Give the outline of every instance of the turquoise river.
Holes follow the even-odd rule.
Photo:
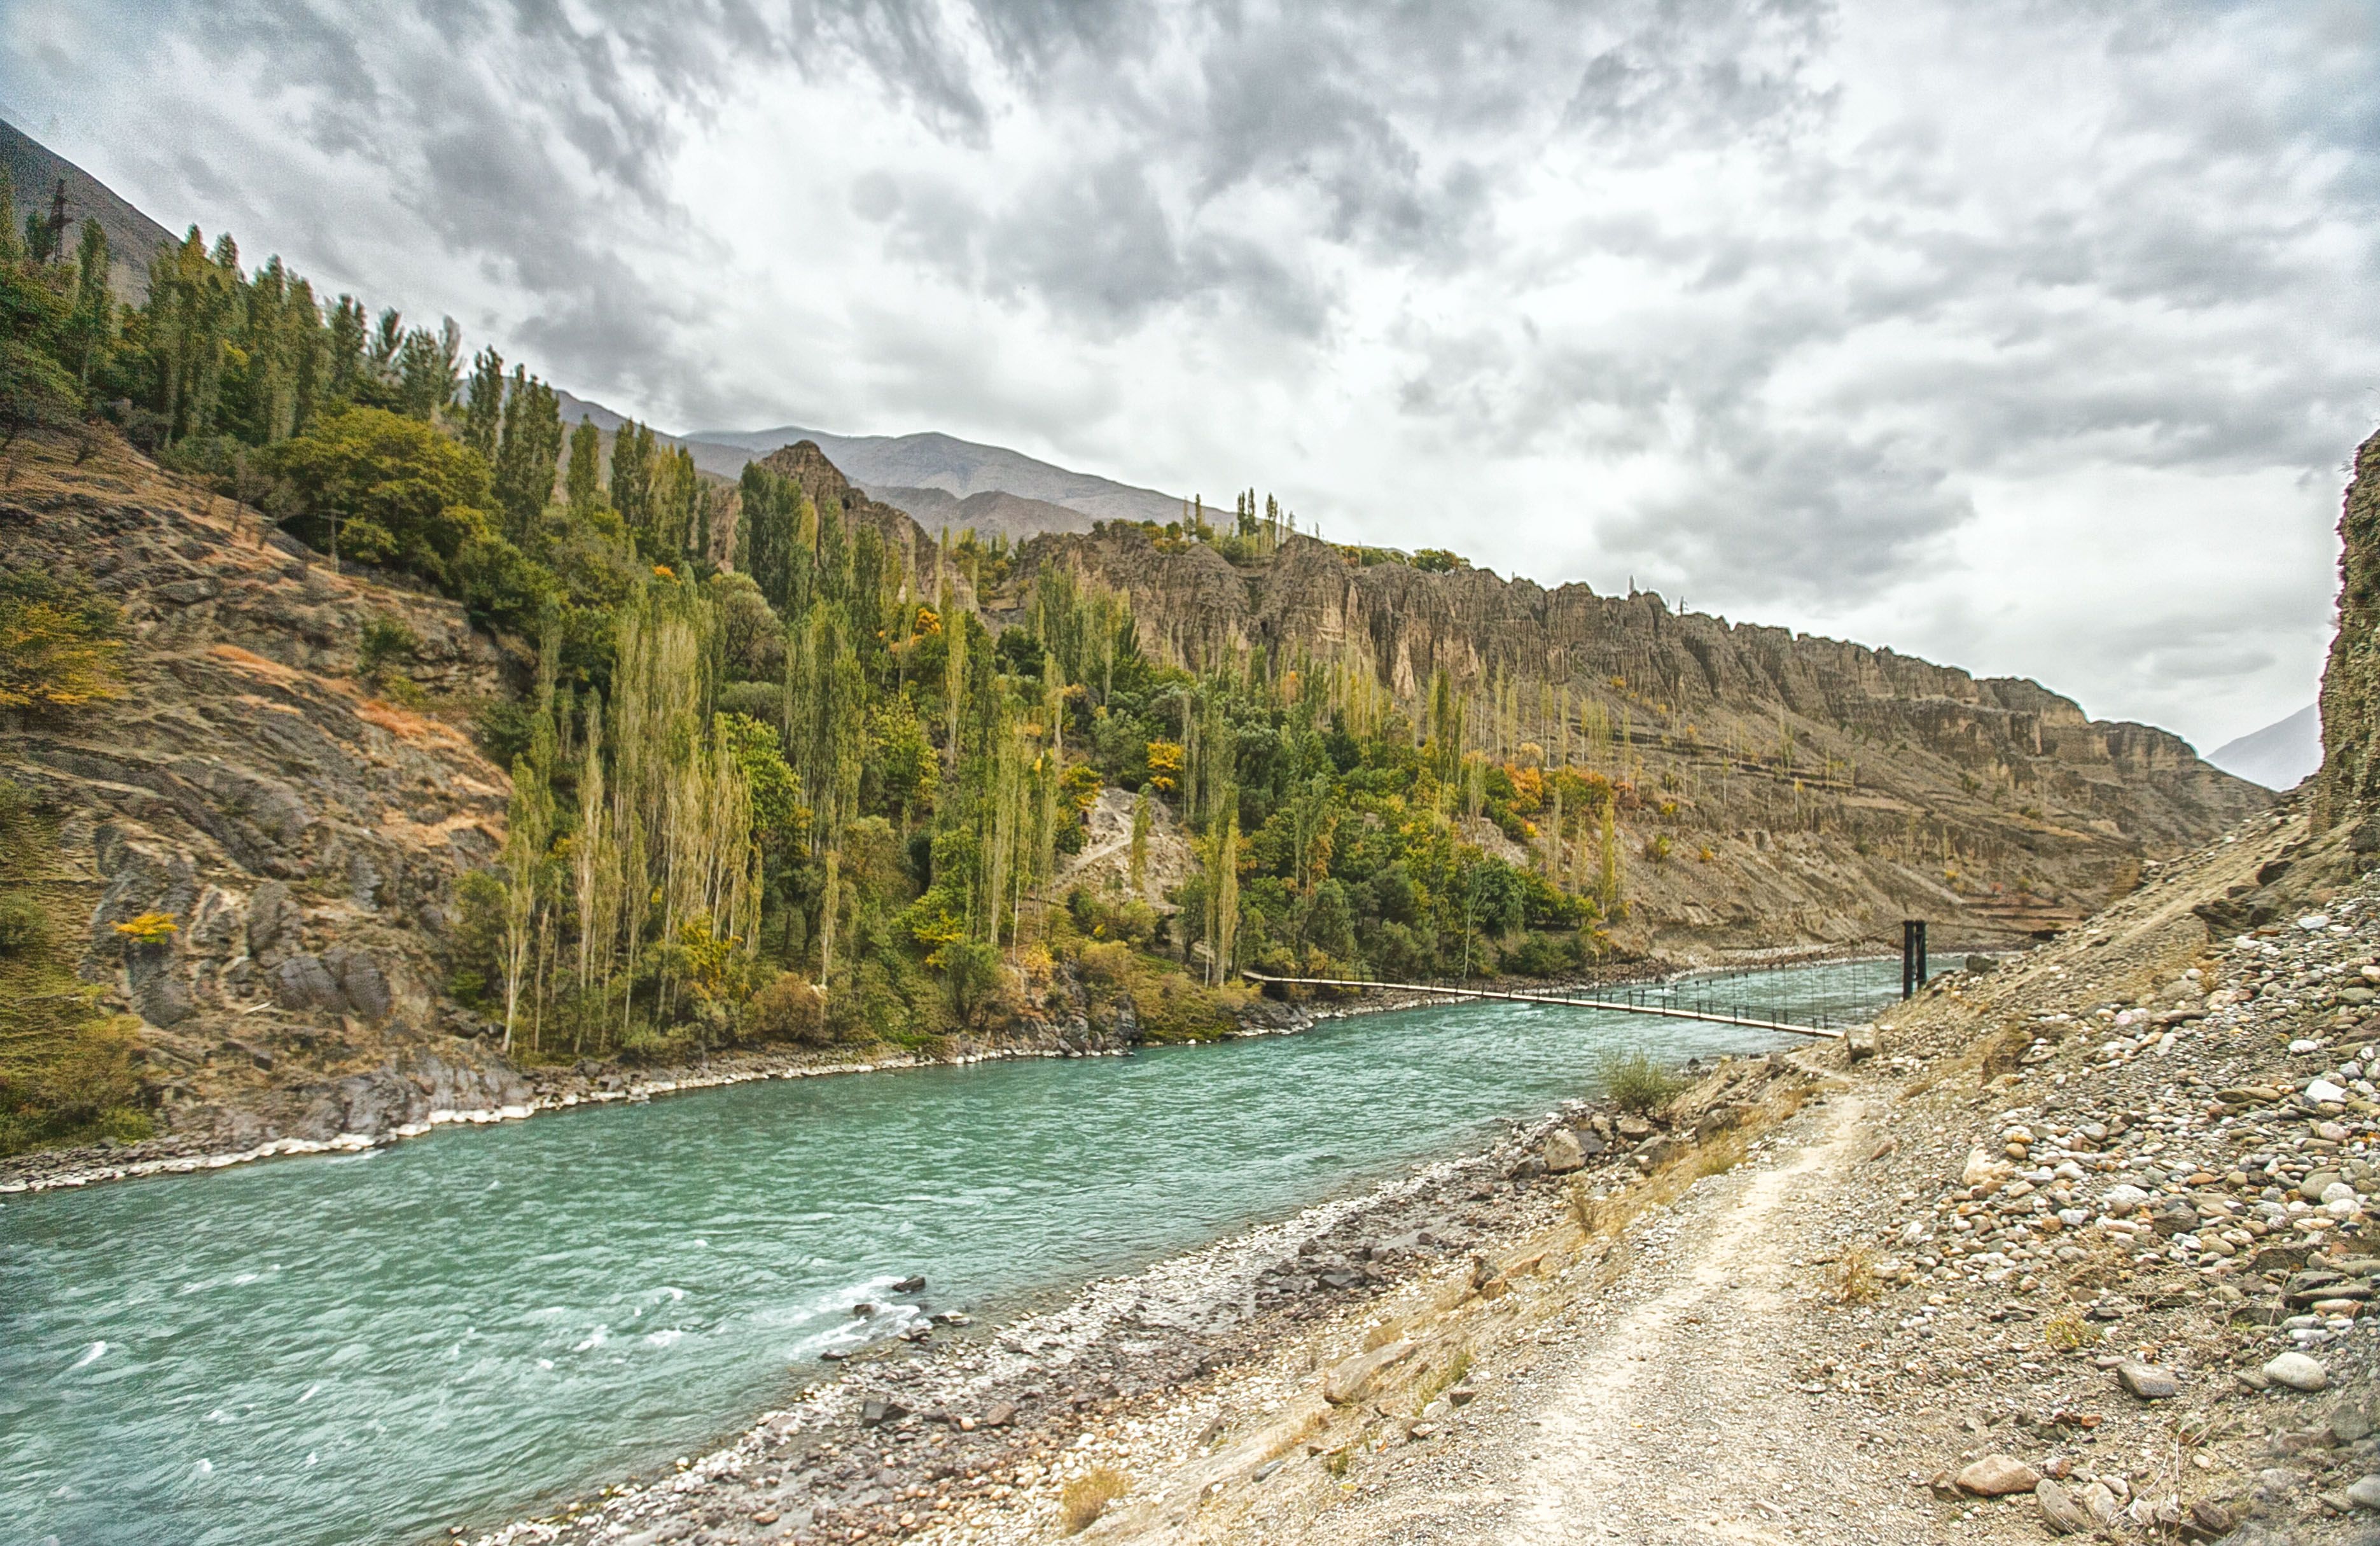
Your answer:
[[[419,1542],[455,1525],[485,1526],[681,1455],[733,1431],[820,1372],[820,1354],[899,1324],[854,1321],[848,1306],[904,1274],[927,1274],[929,1306],[997,1317],[1475,1146],[1497,1124],[1592,1091],[1599,1060],[1633,1049],[1667,1060],[1770,1049],[1792,1037],[1719,1025],[1601,1011],[1485,1003],[1340,1019],[1305,1033],[1088,1060],[1033,1060],[744,1085],[467,1128],[352,1155],[308,1157],[7,1199],[0,1210],[0,1542],[292,1546]],[[1893,962],[1815,967],[1729,980],[1730,1002],[1847,1011],[1876,1004],[1898,984]]]

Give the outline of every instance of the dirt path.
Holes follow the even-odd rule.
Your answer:
[[[1486,1413],[1459,1443],[1402,1467],[1376,1491],[1360,1493],[1314,1520],[1306,1539],[1335,1543],[1497,1540],[1527,1546],[1557,1541],[1759,1542],[1847,1539],[1914,1543],[1940,1538],[1895,1445],[1874,1449],[1866,1406],[1808,1377],[1810,1220],[1839,1210],[1861,1183],[1860,1165],[1875,1141],[1869,1103],[1847,1095],[1798,1119],[1769,1153],[1776,1157],[1698,1184],[1668,1213],[1633,1232],[1628,1261],[1606,1294],[1580,1296],[1572,1312],[1541,1332],[1542,1359],[1483,1388]]]

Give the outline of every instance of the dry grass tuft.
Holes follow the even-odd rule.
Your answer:
[[[1724,1174],[1743,1162],[1748,1154],[1748,1142],[1740,1131],[1729,1131],[1716,1137],[1699,1149],[1693,1162],[1694,1173],[1698,1179]]]
[[[1471,1370],[1472,1361],[1468,1348],[1459,1348],[1446,1366],[1425,1380],[1416,1393],[1414,1410],[1417,1416],[1434,1400],[1447,1390],[1460,1384]]]
[[[1129,1491],[1129,1479],[1113,1467],[1099,1467],[1066,1483],[1061,1493],[1062,1526],[1065,1534],[1074,1535],[1086,1529],[1099,1517],[1111,1503]]]
[[[2092,1340],[2089,1328],[2080,1312],[2069,1309],[2052,1317],[2044,1324],[2043,1333],[2046,1344],[2053,1350],[2062,1353],[2072,1352]]]
[[[1837,1303],[1847,1306],[1873,1303],[1882,1295],[1882,1284],[1876,1272],[1874,1258],[1864,1246],[1854,1245],[1845,1248],[1838,1258],[1830,1274],[1830,1289]]]

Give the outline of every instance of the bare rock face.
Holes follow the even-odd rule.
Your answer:
[[[1632,923],[1639,943],[1682,954],[1700,944],[1873,942],[1906,916],[1937,919],[1937,940],[2010,938],[2070,924],[2133,883],[2143,861],[2193,846],[2270,802],[2269,794],[2207,765],[2180,739],[2151,726],[2091,721],[2075,703],[2027,680],[1985,678],[1894,652],[1670,610],[1658,595],[1602,596],[1577,583],[1554,590],[1471,568],[1435,573],[1295,536],[1268,558],[1236,566],[1209,545],[1164,542],[1139,527],[1111,523],[1091,533],[1045,535],[1025,548],[1012,596],[984,598],[988,617],[1017,618],[1037,567],[1066,566],[1130,596],[1146,651],[1196,667],[1261,652],[1274,672],[1301,670],[1315,689],[1343,693],[1354,681],[1415,718],[1439,672],[1465,698],[1470,739],[1501,759],[1597,771],[1618,783]],[[1493,834],[1525,858],[1543,839]]]
[[[456,878],[493,858],[501,839],[510,784],[454,725],[386,699],[355,674],[360,630],[373,617],[401,621],[419,644],[398,666],[425,688],[475,696],[498,690],[503,656],[455,603],[329,568],[316,554],[263,529],[253,512],[183,486],[114,443],[78,466],[71,448],[18,442],[17,478],[0,496],[0,563],[81,576],[121,606],[127,631],[122,695],[61,713],[0,719],[0,774],[26,790],[58,834],[57,863],[89,900],[79,969],[145,1024],[136,1057],[167,1133],[221,1141],[374,1130],[433,1102],[489,1104],[516,1075],[446,1033],[457,1029],[438,959]],[[117,927],[153,913],[172,920],[171,930],[131,934]]]
[[[2339,625],[2326,664],[2320,699],[2325,759],[2314,790],[2316,826],[2332,826],[2363,811],[2380,793],[2380,432],[2360,446],[2355,457],[2355,475],[2346,493],[2339,527],[2342,541]]]

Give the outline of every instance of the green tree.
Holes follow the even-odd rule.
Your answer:
[[[534,535],[540,515],[552,499],[564,434],[554,392],[540,381],[516,365],[504,408],[501,442],[494,468],[494,496],[504,520],[504,534],[516,544],[524,544]]]
[[[584,517],[602,507],[604,496],[601,465],[601,432],[590,420],[582,419],[570,433],[565,484],[568,508],[575,517]]]
[[[109,254],[105,234],[95,220],[85,221],[78,250],[76,283],[65,338],[68,359],[76,374],[79,390],[87,394],[115,333],[115,307],[108,278]]]
[[[460,435],[465,444],[480,456],[491,468],[495,465],[503,422],[505,390],[503,358],[492,348],[480,349],[473,358]]]

